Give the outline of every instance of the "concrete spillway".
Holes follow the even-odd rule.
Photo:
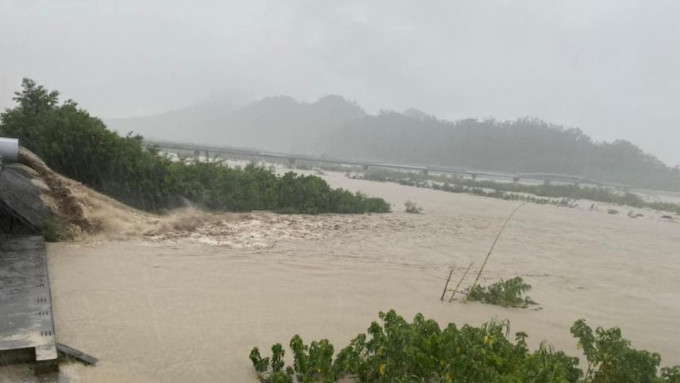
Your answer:
[[[41,236],[0,236],[0,363],[23,363],[36,362],[36,371],[47,371],[57,368],[57,353],[50,287],[44,241]]]
[[[24,232],[28,231],[36,233],[40,233],[45,220],[49,218],[50,212],[44,204],[41,195],[46,191],[38,186],[40,182],[36,180],[36,176],[32,170],[18,164],[5,166],[0,171],[0,234],[4,232],[9,233],[16,232],[16,230],[12,230],[10,222],[16,221],[30,230],[23,230]]]

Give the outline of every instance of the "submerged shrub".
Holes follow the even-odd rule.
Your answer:
[[[409,200],[405,202],[405,212],[410,213],[419,214],[423,212],[423,209],[414,202],[413,202]]]
[[[418,187],[457,193],[464,193],[507,200],[515,200],[539,204],[572,207],[576,206],[575,200],[587,200],[605,202],[617,205],[624,205],[639,208],[647,208],[680,214],[680,204],[667,202],[648,202],[638,195],[627,192],[622,194],[606,188],[598,187],[586,187],[572,184],[568,185],[552,184],[533,185],[471,179],[446,175],[427,175],[383,169],[371,169],[365,172],[359,178],[382,182],[394,182],[403,185]]]
[[[512,307],[525,308],[532,304],[537,304],[529,297],[525,294],[531,289],[531,285],[525,283],[521,277],[515,277],[508,280],[501,280],[488,286],[475,285],[469,292],[467,298],[468,300],[497,305],[505,307]]]

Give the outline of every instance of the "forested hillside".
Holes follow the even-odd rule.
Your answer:
[[[628,141],[596,142],[578,129],[565,129],[536,119],[524,119],[508,122],[472,119],[450,122],[429,118],[415,118],[391,112],[352,121],[338,129],[327,148],[330,155],[385,161],[456,166],[474,169],[495,170],[515,173],[546,172],[579,175],[590,178],[648,188],[680,190],[680,170],[676,165],[673,169]]]

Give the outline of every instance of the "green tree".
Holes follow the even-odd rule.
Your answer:
[[[315,214],[333,212],[344,213],[389,212],[389,205],[383,200],[332,189],[323,179],[313,176],[301,176],[291,172],[280,178],[270,171],[252,164],[242,168],[231,168],[219,161],[200,162],[191,160],[173,161],[159,153],[158,149],[145,147],[141,136],[129,134],[123,137],[109,130],[101,120],[91,115],[71,100],[59,104],[59,92],[48,90],[29,79],[23,79],[21,91],[14,93],[17,106],[0,114],[0,134],[20,139],[21,144],[41,157],[52,169],[132,206],[154,211],[182,206],[184,198],[207,209],[233,211],[274,210],[282,212]],[[338,196],[342,196],[343,202],[338,202]]]

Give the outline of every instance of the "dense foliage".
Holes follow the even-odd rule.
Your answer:
[[[391,209],[384,200],[329,187],[323,179],[313,176],[302,176],[291,173],[278,177],[270,171],[251,164],[243,168],[231,168],[219,162],[173,161],[152,149],[147,151],[140,136],[122,137],[106,128],[100,119],[91,116],[70,99],[59,105],[59,92],[48,90],[29,79],[24,79],[21,90],[14,98],[18,105],[0,114],[0,135],[20,138],[21,144],[38,155],[54,170],[132,206],[149,210],[161,210],[180,206],[187,200],[209,209],[234,211],[271,210],[290,213],[343,213],[386,212]]]
[[[629,383],[680,382],[680,366],[665,368],[661,370],[661,378],[656,377],[657,370],[661,360],[661,355],[644,350],[637,350],[631,347],[631,342],[623,338],[619,328],[606,329],[599,327],[594,331],[581,318],[571,328],[571,333],[579,340],[578,347],[583,350],[588,363],[585,375],[586,381],[597,383]]]
[[[522,119],[509,122],[469,119],[451,122],[430,118],[418,118],[388,111],[377,116],[370,116],[349,121],[334,135],[328,148],[330,155],[398,163],[442,165],[476,169],[494,170],[512,173],[529,173],[538,172],[576,175],[599,180],[626,184],[638,187],[680,191],[680,167],[671,168],[628,141],[596,142],[578,129],[567,129],[534,119]]]
[[[525,294],[531,289],[531,285],[527,284],[521,277],[515,277],[508,280],[503,280],[494,283],[488,286],[476,285],[471,288],[467,296],[467,300],[474,301],[506,307],[513,307],[526,308],[528,305],[536,303]]]
[[[522,332],[516,333],[514,342],[508,339],[509,323],[492,321],[477,327],[466,325],[460,328],[451,323],[442,330],[436,322],[419,314],[409,323],[393,311],[378,314],[382,323],[372,322],[366,334],[360,334],[334,356],[334,346],[325,339],[305,345],[300,336],[294,335],[289,345],[293,355],[293,365],[286,368],[283,359],[285,352],[281,344],[272,346],[272,357],[262,358],[257,346],[251,351],[250,358],[262,381],[274,383],[313,382],[335,382],[344,377],[353,377],[357,382],[432,383],[450,383],[454,382],[475,383],[569,383],[582,382],[605,383],[680,383],[680,367],[663,368],[657,376],[660,359],[658,354],[633,349],[618,328],[593,330],[581,319],[570,329],[583,349],[589,364],[585,374],[579,367],[579,360],[544,344],[534,351],[529,350],[526,340],[528,335]]]

